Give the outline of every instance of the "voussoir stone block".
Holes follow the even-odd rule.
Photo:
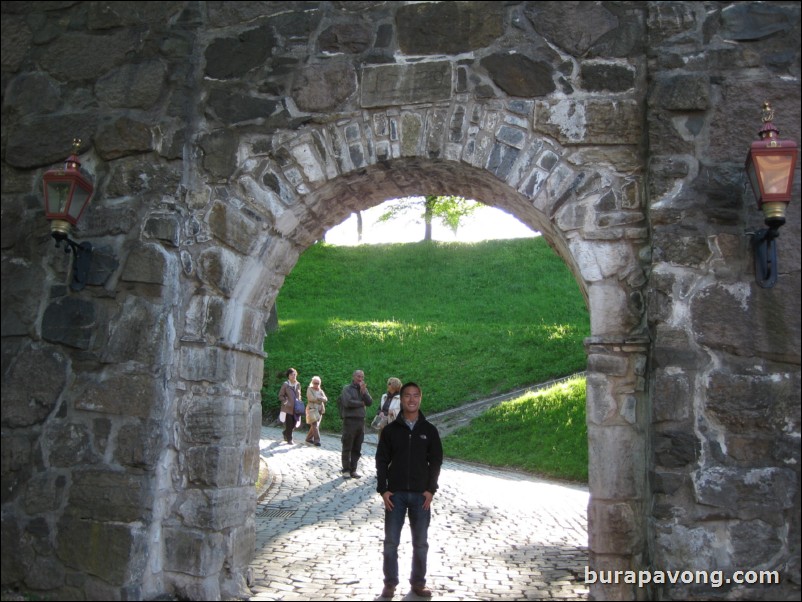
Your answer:
[[[217,201],[212,207],[207,220],[212,234],[218,239],[243,254],[247,254],[257,237],[258,225],[241,212],[228,205]]]
[[[239,255],[222,247],[208,248],[201,253],[198,259],[198,275],[206,283],[210,285],[227,297],[233,292],[240,269],[242,261]]]

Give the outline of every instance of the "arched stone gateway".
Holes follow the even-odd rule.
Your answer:
[[[139,599],[168,593],[196,600],[242,596],[254,543],[254,483],[258,463],[264,320],[300,253],[350,213],[408,193],[458,194],[503,208],[542,233],[574,273],[591,309],[591,337],[587,340],[590,467],[589,545],[592,571],[661,570],[777,570],[781,586],[689,584],[640,587],[626,578],[590,585],[595,598],[792,597],[800,592],[799,395],[800,390],[799,199],[792,205],[781,241],[781,276],[774,290],[754,286],[745,229],[761,222],[740,190],[741,164],[765,94],[774,99],[782,135],[799,138],[799,8],[797,3],[673,3],[295,2],[28,3],[3,3],[2,376],[2,582],[51,596],[97,599]],[[77,294],[65,286],[70,259],[54,251],[42,215],[40,175],[66,153],[75,134],[84,137],[83,162],[95,176],[98,193],[76,237],[96,245],[89,285]]]

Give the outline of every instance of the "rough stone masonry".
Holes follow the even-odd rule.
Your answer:
[[[794,2],[5,2],[2,8],[2,584],[46,598],[119,600],[170,596],[207,601],[248,595],[247,569],[255,543],[254,517],[265,321],[283,281],[302,252],[353,211],[412,194],[458,194],[504,209],[541,233],[573,272],[590,310],[587,407],[590,459],[589,547],[592,570],[772,570],[781,576],[781,584],[672,585],[592,584],[594,599],[799,599],[800,589],[800,175],[779,244],[779,281],[771,290],[755,285],[749,233],[763,224],[744,183],[743,158],[759,127],[761,103],[770,98],[782,136],[800,141],[800,7]],[[81,162],[95,180],[96,196],[73,236],[95,245],[89,285],[79,293],[69,290],[70,256],[54,249],[43,212],[41,174],[65,159],[74,137],[82,138]]]

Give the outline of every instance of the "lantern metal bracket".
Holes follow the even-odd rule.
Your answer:
[[[767,228],[747,233],[752,236],[752,246],[754,251],[755,265],[755,276],[757,284],[763,288],[771,288],[776,284],[778,276],[778,264],[777,245],[776,240],[779,236],[779,232],[778,228]]]
[[[93,249],[92,244],[88,242],[77,243],[62,233],[58,233],[54,232],[55,246],[59,249],[62,241],[66,243],[64,249],[65,253],[73,252],[73,276],[70,284],[70,288],[75,291],[80,291],[86,286],[90,269]]]

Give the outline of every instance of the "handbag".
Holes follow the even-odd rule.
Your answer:
[[[375,430],[380,430],[387,425],[387,417],[378,413],[374,418],[371,424],[371,428]]]
[[[304,405],[298,397],[294,388],[291,388],[292,393],[294,402],[293,413],[297,415],[304,413]]]

